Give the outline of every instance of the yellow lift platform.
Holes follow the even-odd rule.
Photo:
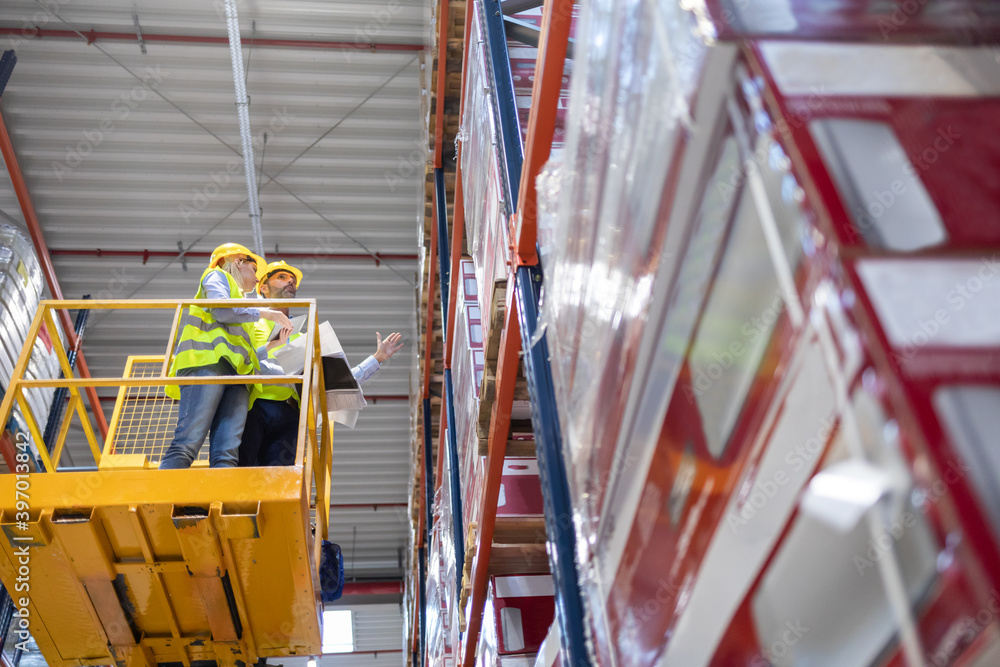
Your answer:
[[[123,378],[75,378],[57,336],[51,336],[66,378],[55,380],[25,380],[23,374],[41,325],[55,332],[53,309],[174,309],[174,322],[168,340],[174,341],[182,311],[193,300],[119,301],[44,301],[35,315],[25,345],[0,408],[0,424],[7,424],[16,399],[27,423],[30,437],[17,437],[15,472],[0,475],[0,579],[15,603],[15,630],[30,631],[48,664],[56,667],[115,664],[121,667],[252,665],[260,658],[321,653],[322,607],[318,569],[321,540],[327,538],[333,425],[328,421],[314,300],[283,300],[280,304],[255,300],[197,301],[201,307],[269,306],[308,307],[305,371],[302,376],[236,376],[229,378],[166,378],[172,347],[168,342],[165,356],[129,358]],[[162,391],[166,384],[294,383],[303,382],[296,464],[278,467],[209,469],[204,459],[185,471],[155,469],[172,436],[178,408]],[[24,394],[38,387],[68,387],[69,406],[50,455]],[[119,392],[107,440],[100,446],[81,398],[82,388],[118,386]],[[59,471],[58,464],[74,412],[81,421],[99,469],[88,472]],[[42,458],[46,472],[28,472],[28,446]]]

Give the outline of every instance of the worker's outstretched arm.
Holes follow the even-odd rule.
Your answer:
[[[383,340],[380,333],[376,331],[377,341],[377,348],[375,353],[367,358],[357,366],[352,369],[352,373],[359,384],[363,384],[369,380],[380,370],[381,366],[403,346],[400,333],[392,333]]]

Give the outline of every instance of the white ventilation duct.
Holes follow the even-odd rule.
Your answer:
[[[248,196],[248,200],[255,253],[264,258],[260,211],[256,186],[254,149],[253,149],[248,108],[249,104],[246,91],[241,41],[235,0],[225,0],[226,16],[233,72],[236,96],[236,100]]]

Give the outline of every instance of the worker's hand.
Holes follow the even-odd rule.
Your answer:
[[[266,349],[270,351],[280,346],[285,345],[288,341],[290,334],[289,330],[281,329],[277,339],[269,341],[267,344]]]
[[[276,326],[281,328],[287,339],[287,335],[292,331],[292,325],[290,319],[284,314],[277,310],[269,308],[261,308],[259,311],[261,318],[275,322]]]
[[[383,340],[380,333],[376,331],[377,341],[377,349],[373,356],[380,364],[384,363],[403,346],[400,332],[392,333]]]

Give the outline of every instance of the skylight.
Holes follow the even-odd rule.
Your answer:
[[[348,610],[328,610],[323,612],[323,626],[322,649],[323,653],[342,653],[354,651],[354,638],[352,612]]]

